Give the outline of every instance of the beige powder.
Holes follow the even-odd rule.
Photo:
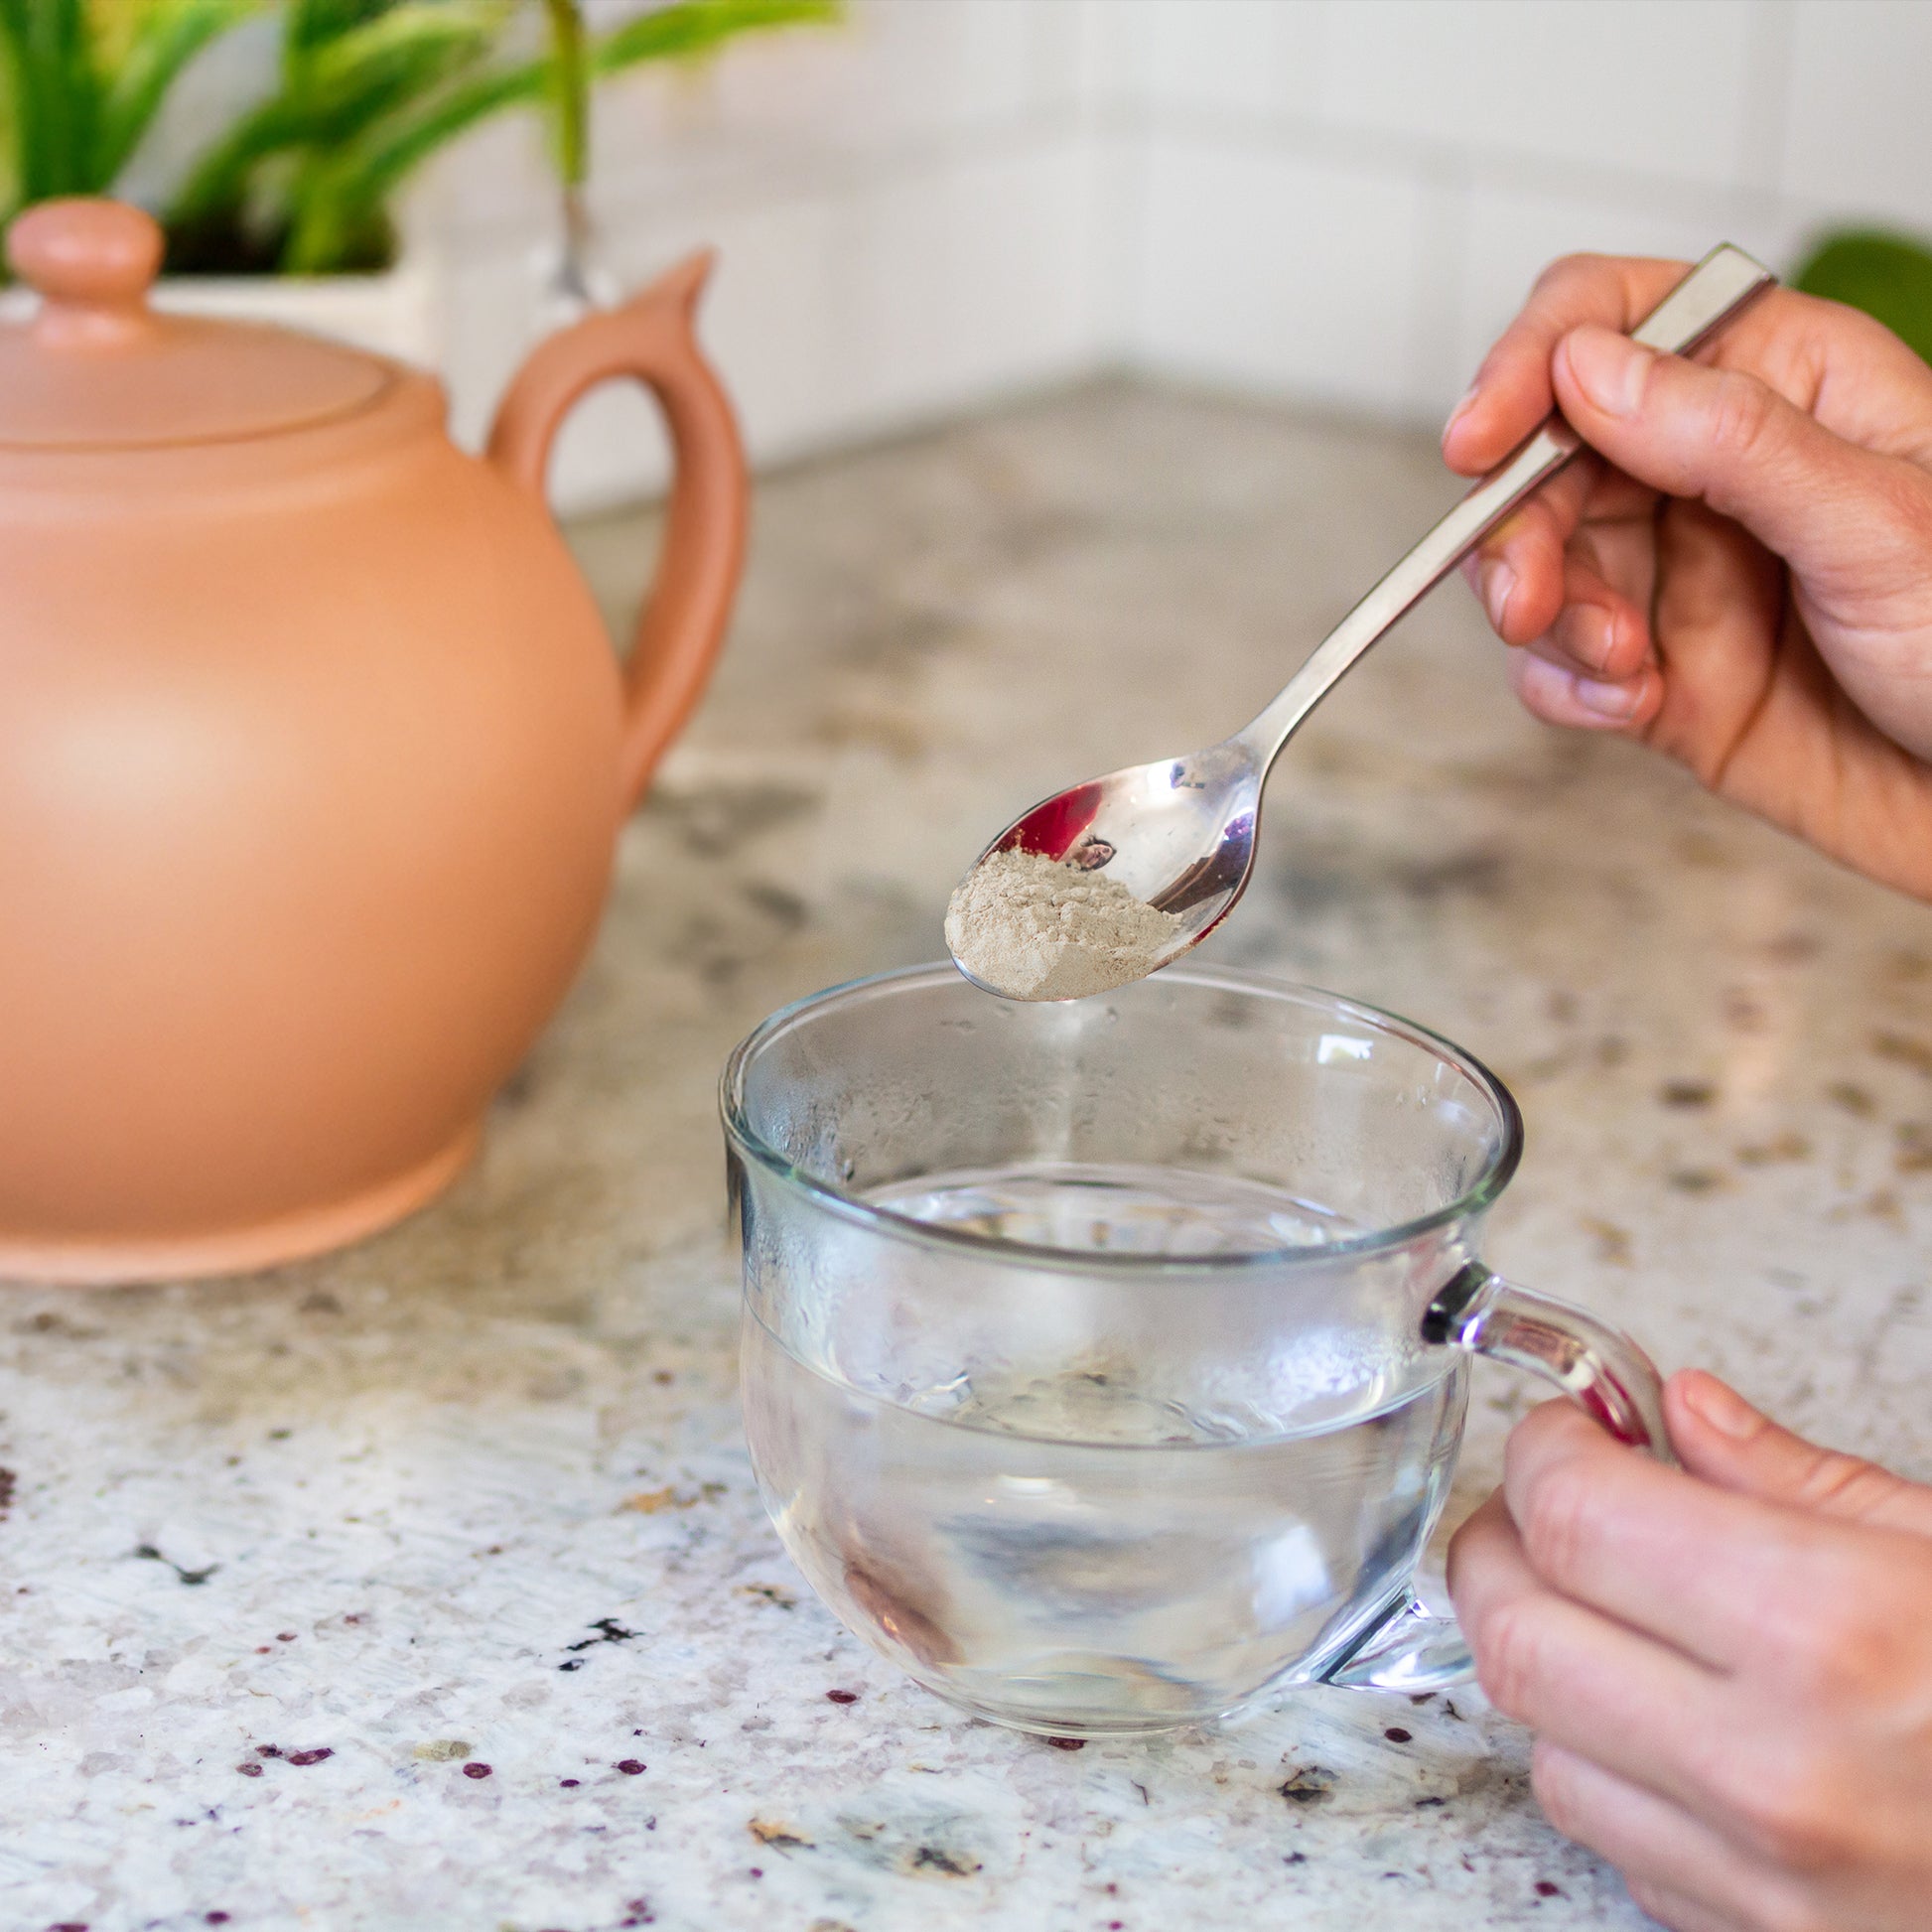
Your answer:
[[[993,854],[970,872],[951,897],[944,931],[953,956],[977,981],[1010,999],[1033,1001],[1076,1000],[1142,978],[1165,959],[1183,923],[1177,916],[1159,910],[1104,874],[1083,872],[1038,854],[1012,851]]]

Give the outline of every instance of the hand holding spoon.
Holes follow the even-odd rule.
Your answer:
[[[1311,711],[1381,636],[1465,557],[1500,520],[1581,452],[1583,441],[1555,412],[1509,458],[1464,496],[1342,620],[1272,702],[1246,728],[1202,752],[1121,769],[1064,790],[1035,805],[988,846],[955,896],[947,936],[960,972],[986,990],[1009,997],[1051,999],[1126,983],[1171,962],[1214,929],[1240,897],[1252,869],[1262,789],[1273,762]],[[1003,969],[999,950],[975,940],[976,922],[958,917],[966,903],[997,915],[1017,890],[1031,894],[1035,910],[1047,902],[1126,915],[1130,943],[1090,947],[1073,973],[1018,976]],[[1633,340],[1662,352],[1689,353],[1776,279],[1741,250],[1725,244],[1712,250],[1632,332]],[[1085,892],[1075,873],[1093,876]]]

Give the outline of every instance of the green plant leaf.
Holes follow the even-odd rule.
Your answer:
[[[469,76],[446,89],[412,115],[394,115],[373,130],[347,157],[332,191],[346,207],[368,208],[381,206],[413,171],[450,140],[507,107],[528,104],[541,98],[546,82],[546,65],[539,60]],[[312,266],[304,272],[322,272]]]
[[[556,164],[559,176],[567,188],[581,187],[587,176],[591,75],[587,53],[587,34],[579,0],[545,0],[550,26],[550,54],[547,76]]]
[[[333,190],[346,208],[378,208],[429,156],[470,128],[507,108],[537,102],[555,85],[549,53],[524,63],[474,73],[439,93],[416,113],[391,117],[359,143]],[[693,58],[713,50],[740,33],[805,21],[830,21],[841,17],[836,0],[687,0],[624,24],[591,45],[589,66],[599,74],[654,59]],[[300,252],[307,272],[319,272],[320,256],[307,244]]]
[[[401,101],[420,96],[488,54],[508,17],[514,0],[400,0],[382,14],[316,47],[302,57],[293,83],[285,85],[285,96],[306,105],[318,136],[335,140],[355,132],[376,114]]]
[[[312,41],[289,53],[304,69],[304,85],[319,91],[341,91],[414,64],[440,48],[488,46],[496,39],[513,10],[515,0],[387,0],[381,11],[323,40]]]
[[[702,57],[740,34],[790,25],[837,22],[844,16],[840,0],[684,0],[632,19],[599,38],[591,56],[596,72],[611,73],[647,61]]]
[[[1932,250],[1908,237],[1878,230],[1854,230],[1827,237],[1792,280],[1802,291],[1846,303],[1879,320],[1926,360],[1932,363]]]
[[[375,20],[393,9],[397,0],[284,0],[284,57],[298,60],[310,50],[318,48]]]
[[[27,91],[22,69],[21,19],[17,0],[0,0],[0,143],[4,143],[4,157],[0,162],[5,172],[4,187],[0,189],[0,203],[10,218],[22,200],[26,134],[21,98]]]
[[[268,159],[307,147],[329,154],[353,140],[380,117],[479,63],[487,53],[505,17],[505,5],[404,0],[374,17],[309,44],[299,61],[285,61],[282,90],[244,117],[197,162],[164,217],[170,225],[189,230],[211,219],[231,218],[246,201],[251,182]]]
[[[100,81],[94,66],[82,0],[0,0],[0,41],[4,41],[10,73],[17,192],[24,203],[95,189],[87,168],[99,109]]]
[[[495,113],[552,99],[556,112],[560,173],[573,186],[587,162],[587,79],[652,60],[697,58],[745,32],[842,18],[840,0],[678,0],[584,43],[571,38],[582,23],[580,0],[546,0],[553,22],[566,22],[540,57],[503,61],[498,52],[519,0],[286,0],[281,86],[202,155],[167,213],[171,263],[203,267],[270,252],[285,272],[321,273],[373,264],[392,233],[387,204],[411,174],[440,148]],[[1,11],[25,0],[0,0]]]
[[[145,135],[167,93],[188,64],[203,50],[249,15],[260,12],[266,0],[159,0],[138,13],[124,52],[113,62],[94,130],[90,173],[101,190],[111,187]]]

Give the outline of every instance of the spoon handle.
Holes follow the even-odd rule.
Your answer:
[[[1266,769],[1305,718],[1357,659],[1478,544],[1511,510],[1580,453],[1584,442],[1560,414],[1553,412],[1539,429],[1471,490],[1385,575],[1318,645],[1281,693],[1238,736]],[[1634,341],[1661,351],[1687,354],[1777,279],[1771,272],[1735,246],[1721,244],[1703,259],[1631,333]]]

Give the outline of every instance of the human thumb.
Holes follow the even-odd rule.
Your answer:
[[[1772,1422],[1722,1381],[1704,1371],[1688,1370],[1674,1375],[1667,1386],[1666,1403],[1672,1443],[1687,1470],[1722,1487],[1833,1517],[1932,1536],[1932,1488],[1909,1482],[1867,1460],[1819,1447]]]
[[[1671,495],[1700,499],[1740,523],[1800,570],[1848,565],[1857,552],[1891,535],[1889,472],[1899,465],[1843,441],[1751,373],[1710,367],[1643,346],[1610,329],[1589,324],[1570,331],[1556,346],[1551,373],[1563,412],[1585,440],[1632,477]]]

